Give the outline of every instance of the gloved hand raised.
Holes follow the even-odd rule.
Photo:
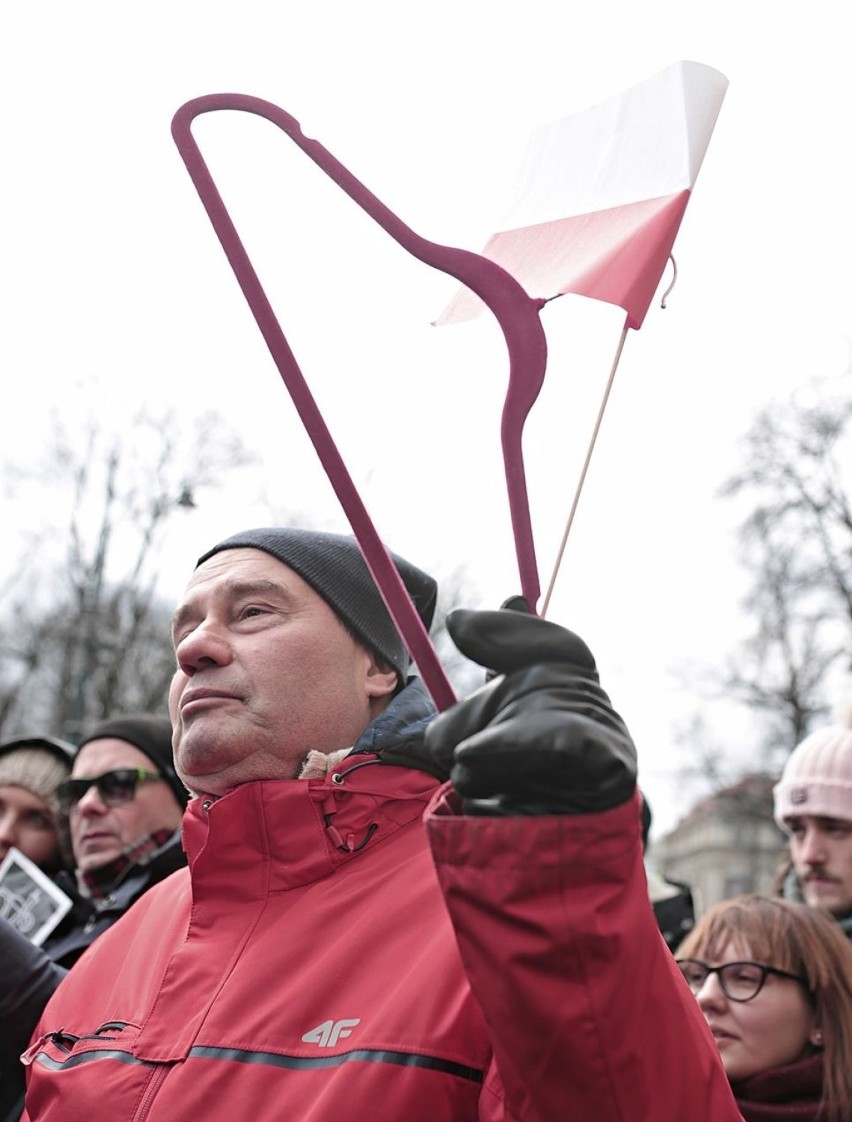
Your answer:
[[[447,629],[457,648],[469,658],[499,675],[437,717],[426,731],[426,745],[463,799],[466,814],[504,815],[589,813],[613,808],[630,798],[636,786],[636,751],[629,733],[600,686],[594,658],[585,643],[575,634],[547,620],[515,610],[470,611],[458,609],[447,615]]]

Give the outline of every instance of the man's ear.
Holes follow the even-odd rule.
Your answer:
[[[367,696],[374,698],[390,697],[395,691],[399,681],[398,671],[392,667],[381,656],[369,651],[370,661],[368,667],[366,680]]]

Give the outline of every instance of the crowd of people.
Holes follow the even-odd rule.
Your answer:
[[[69,911],[38,946],[6,922],[0,923],[0,950],[4,979],[0,992],[0,1121],[15,1122],[22,1114],[25,1070],[19,1059],[51,994],[81,954],[147,890],[186,863],[180,840],[180,823],[189,795],[173,768],[170,721],[167,717],[141,714],[115,717],[96,724],[76,747],[65,741],[39,736],[0,745],[0,858],[12,846],[49,875],[70,901]]]
[[[131,1122],[366,1118],[431,1122],[624,1122],[849,1121],[852,1117],[852,948],[845,934],[852,912],[852,730],[831,727],[795,750],[776,789],[776,817],[790,837],[791,868],[777,894],[738,896],[697,916],[687,885],[651,880],[644,862],[651,810],[637,787],[637,754],[629,732],[601,686],[593,654],[575,633],[524,610],[453,611],[446,626],[459,651],[485,671],[481,687],[438,715],[352,537],[283,527],[246,530],[216,544],[198,559],[172,621],[176,666],[166,715],[116,714],[91,728],[77,746],[40,734],[0,744],[0,859],[13,847],[45,872],[70,901],[70,909],[40,946],[0,919],[0,1121],[5,1122]],[[391,554],[425,628],[432,626],[437,588],[429,574]]]

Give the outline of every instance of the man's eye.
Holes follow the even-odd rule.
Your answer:
[[[242,609],[240,613],[240,619],[249,618],[253,618],[265,614],[267,609],[257,605],[249,605]]]

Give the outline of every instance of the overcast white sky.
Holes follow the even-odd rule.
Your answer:
[[[170,118],[189,98],[224,91],[265,97],[290,113],[419,234],[475,251],[499,225],[526,139],[534,129],[620,92],[684,58],[705,63],[727,75],[730,86],[674,251],[680,276],[664,312],[654,302],[643,327],[628,340],[549,615],[582,634],[598,655],[603,680],[634,731],[659,833],[685,811],[692,793],[677,781],[684,754],[673,747],[673,723],[700,703],[675,691],[670,671],[695,659],[719,660],[742,629],[730,512],[714,495],[739,460],[738,442],[758,407],[815,377],[847,374],[852,300],[852,176],[848,156],[852,74],[838,4],[620,2],[511,4],[482,0],[443,0],[415,7],[374,0],[306,4],[156,0],[132,11],[113,2],[31,2],[0,15],[0,87],[3,109],[1,362],[6,392],[1,434],[8,454],[37,447],[50,402],[72,418],[96,390],[105,417],[129,416],[142,400],[187,412],[217,408],[268,464],[267,493],[282,509],[307,509],[318,523],[346,527],[171,139]],[[408,257],[271,126],[247,116],[219,114],[195,130],[313,392],[381,534],[390,546],[440,573],[467,561],[482,604],[496,605],[517,586],[499,447],[499,416],[508,372],[502,341],[491,318],[439,329],[430,326],[457,285]],[[546,584],[624,315],[618,310],[569,296],[545,309],[551,357],[544,392],[528,424],[527,456],[542,583]],[[197,511],[170,545],[164,573],[179,589],[198,553],[226,533],[268,518],[248,492]]]

